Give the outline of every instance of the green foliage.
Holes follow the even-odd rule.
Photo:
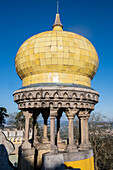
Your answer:
[[[6,108],[2,107],[0,107],[0,126],[4,126],[5,122],[6,124],[6,119],[5,118],[10,116],[7,114],[7,112]]]

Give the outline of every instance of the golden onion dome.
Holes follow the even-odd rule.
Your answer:
[[[98,66],[99,62],[97,53],[94,47],[89,40],[88,40],[82,36],[71,32],[63,31],[63,27],[60,21],[60,17],[59,14],[56,14],[56,18],[55,22],[53,26],[53,30],[40,33],[31,37],[23,43],[17,53],[15,60],[15,65],[17,73],[22,80],[23,84],[23,86],[25,86],[38,83],[67,83],[78,84],[87,86],[91,87],[91,80],[94,76],[98,68]]]

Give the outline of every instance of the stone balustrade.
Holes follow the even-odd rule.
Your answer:
[[[23,142],[24,140],[25,133],[24,130],[11,130],[7,129],[9,130],[4,130],[2,131],[6,136],[7,139],[13,142]],[[33,138],[32,137],[32,129],[30,129],[29,134],[29,139]]]

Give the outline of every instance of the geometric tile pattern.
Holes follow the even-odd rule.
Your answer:
[[[17,73],[22,80],[23,82],[23,86],[26,86],[31,84],[40,83],[69,83],[80,84],[88,86],[90,86],[91,79],[93,78],[98,68],[98,66],[99,62],[97,53],[94,47],[89,40],[88,40],[82,36],[71,32],[64,31],[60,29],[57,30],[57,27],[51,31],[49,31],[43,32],[33,36],[24,42],[18,51],[18,52],[15,59],[15,65]]]

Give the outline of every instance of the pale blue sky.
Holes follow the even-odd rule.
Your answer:
[[[40,0],[42,1],[35,0],[29,1],[31,0],[5,0],[0,2],[0,75],[1,79],[0,88],[0,106],[6,107],[9,113],[17,111],[17,104],[13,102],[13,97],[12,95],[15,90],[19,89],[22,85],[21,81],[17,75],[15,70],[14,63],[14,59],[19,48],[24,41],[35,34],[52,29],[52,26],[54,22],[56,11],[56,0]],[[64,30],[70,31],[81,34],[87,38],[92,42],[96,49],[99,57],[99,68],[95,77],[92,82],[92,87],[100,93],[100,97],[99,102],[95,109],[96,112],[100,112],[110,118],[113,118],[113,110],[112,106],[113,102],[112,98],[113,94],[113,39],[113,0],[78,0],[80,1],[72,0],[60,0],[60,12],[62,24],[64,25]]]

